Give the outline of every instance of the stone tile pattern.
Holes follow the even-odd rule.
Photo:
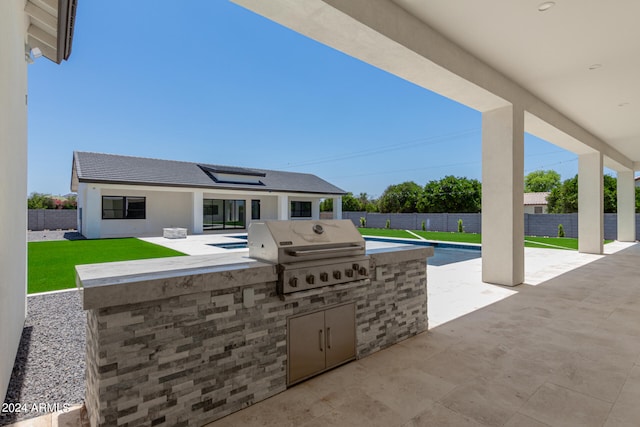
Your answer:
[[[411,260],[389,265],[379,265],[371,271],[371,280],[296,293],[281,297],[276,294],[274,282],[251,285],[254,290],[254,305],[247,308],[243,304],[243,287],[181,295],[166,299],[87,311],[87,382],[86,404],[92,426],[199,426],[274,395],[286,389],[286,366],[287,358],[286,317],[346,302],[356,301],[357,358],[363,357],[427,329],[427,297],[425,260]]]

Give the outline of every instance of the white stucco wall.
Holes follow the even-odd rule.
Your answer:
[[[192,229],[192,201],[190,193],[180,192],[148,191],[122,190],[111,188],[101,190],[101,196],[133,196],[146,198],[146,219],[120,219],[102,220],[100,211],[100,225],[101,237],[106,238],[135,236],[139,237],[162,236],[163,228],[170,227],[178,227]]]
[[[277,207],[278,200],[277,196],[270,196],[266,197],[264,196],[262,197],[256,197],[252,198],[261,200],[261,220],[277,220],[277,211],[278,205]]]
[[[27,65],[25,61],[24,50],[26,20],[23,0],[1,0],[0,5],[0,201],[0,278],[0,397],[0,401],[4,401],[24,323],[26,308],[26,288],[27,170]]]
[[[79,215],[81,211],[82,234],[88,238],[144,237],[161,236],[163,227],[177,227],[188,228],[189,234],[202,234],[202,202],[196,204],[193,198],[208,199],[244,200],[246,204],[246,216],[247,226],[251,221],[251,200],[261,200],[261,220],[278,220],[278,200],[282,197],[286,197],[287,219],[291,219],[290,205],[291,201],[308,201],[312,203],[312,219],[320,219],[320,196],[310,196],[300,193],[290,193],[242,192],[226,190],[209,190],[175,187],[158,187],[110,184],[79,183],[77,188]],[[102,196],[131,196],[146,197],[146,220],[122,219],[102,220]],[[226,230],[203,231],[209,233],[221,232]],[[197,216],[193,209],[198,209],[201,213]],[[200,221],[199,227],[195,227],[195,220]]]

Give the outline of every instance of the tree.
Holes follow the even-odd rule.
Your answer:
[[[431,181],[427,183],[417,205],[419,212],[440,213],[444,212],[457,213],[473,213],[481,211],[481,183],[477,180],[464,177],[447,176],[439,180]]]
[[[353,196],[350,192],[342,196],[342,211],[359,211],[363,210],[359,200]],[[320,204],[320,212],[329,212],[333,211],[333,198],[328,198],[323,200]]]
[[[574,177],[566,180],[559,186],[553,189],[547,198],[548,208],[549,213],[569,213],[578,212],[578,174]],[[617,212],[617,178],[607,175],[603,175],[603,211],[606,213],[613,213]],[[638,196],[636,196],[636,200],[638,200]],[[636,195],[638,194],[636,189]]]
[[[333,210],[333,199],[331,198],[326,198],[320,202],[320,211],[323,212],[332,212]]]
[[[524,192],[549,192],[561,185],[561,177],[556,171],[550,170],[537,170],[526,175],[525,180]]]
[[[607,175],[603,175],[604,192],[604,213],[617,213],[617,178]]]
[[[29,195],[27,202],[28,202],[28,209],[53,209],[55,206],[55,204],[52,197],[48,195],[41,193],[34,192]]]
[[[549,213],[572,213],[578,211],[578,174],[573,178],[567,179],[559,186],[551,190],[550,194],[547,197],[547,205]]]
[[[419,197],[422,192],[422,189],[419,185],[412,181],[408,181],[400,184],[387,186],[387,188],[378,200],[378,207],[381,213],[412,213],[417,211],[416,207]]]
[[[345,211],[361,211],[362,209],[361,204],[359,200],[353,196],[354,195],[350,192],[342,196],[342,210]]]
[[[358,200],[360,203],[360,209],[363,211],[372,212],[376,212],[378,209],[377,204],[377,200],[376,200],[372,198],[366,193],[360,193],[358,196]]]

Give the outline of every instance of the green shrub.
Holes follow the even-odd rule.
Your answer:
[[[365,226],[366,228],[366,218],[364,217],[360,217],[360,227],[364,228]]]
[[[388,229],[390,228],[390,219],[387,219],[386,221],[385,228]]]
[[[464,231],[463,223],[462,219],[459,219],[457,225],[458,231],[459,233],[463,233]]]
[[[422,221],[421,223],[421,227],[422,231],[426,231],[426,226],[425,221]]]
[[[565,234],[564,229],[562,224],[559,224],[558,227],[558,237],[565,237]]]

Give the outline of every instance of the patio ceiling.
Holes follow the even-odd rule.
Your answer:
[[[411,0],[274,0],[267,2],[252,0],[232,0],[290,28],[362,60],[480,111],[487,111],[512,103],[522,105],[526,111],[526,131],[579,154],[598,151],[605,155],[605,165],[619,170],[640,168],[640,85],[637,77],[640,73],[640,27],[635,22],[640,13],[640,1],[625,0],[609,3],[593,0],[570,2],[558,0],[554,6],[544,12],[538,10],[542,0],[509,1],[505,0],[459,0],[455,2]]]
[[[394,2],[454,42],[561,112],[632,160],[640,160],[640,33],[637,18],[640,14],[640,2],[633,0],[610,2],[584,0],[579,2],[559,1],[551,8],[542,12],[537,9],[543,0],[512,1],[500,0],[456,0],[454,8],[449,1],[393,0]]]

